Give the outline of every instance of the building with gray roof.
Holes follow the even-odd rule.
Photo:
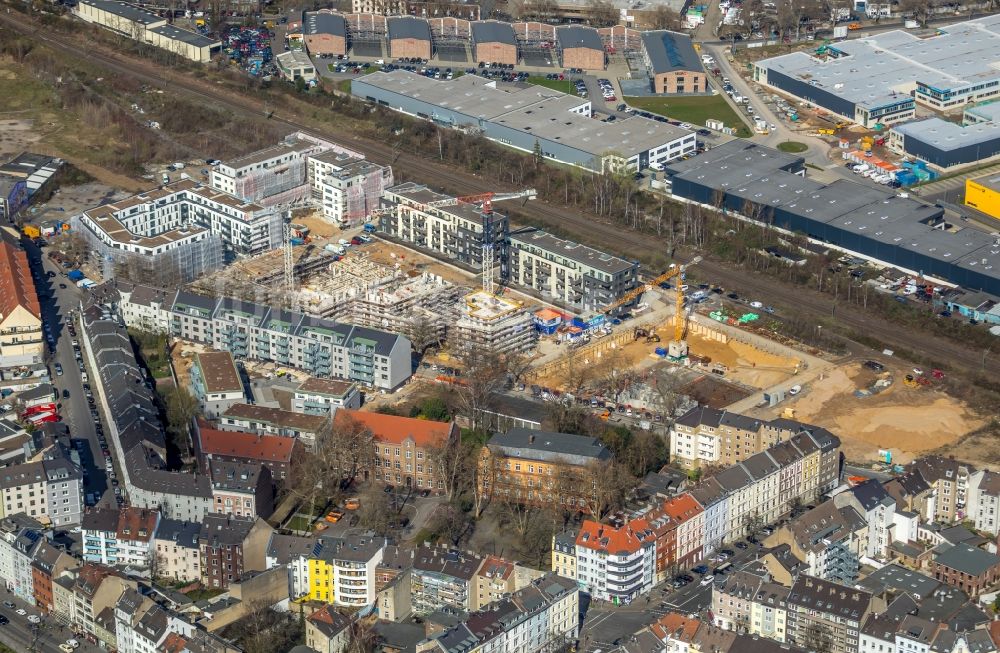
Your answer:
[[[952,544],[942,544],[935,549],[936,554],[931,563],[931,568],[935,579],[958,588],[972,597],[977,596],[995,583],[1000,577],[1000,559],[997,555],[964,543]]]
[[[894,126],[889,134],[888,145],[894,150],[917,158],[939,169],[943,170],[988,160],[1000,155],[1000,123],[992,122],[980,122],[969,125],[961,125],[936,117],[932,117],[925,119]]]
[[[409,71],[395,70],[368,75],[352,80],[352,94],[360,98],[446,126],[480,131],[485,137],[525,152],[540,152],[543,157],[591,170],[620,169],[640,170],[654,163],[665,163],[693,153],[695,146],[695,134],[681,128],[635,116],[609,123],[591,118],[591,102],[550,89],[535,86],[509,91],[498,89],[495,82],[470,74],[454,80],[435,80]]]
[[[923,274],[975,290],[1000,294],[1000,245],[997,238],[972,228],[944,229],[943,208],[843,179],[825,186],[805,185],[795,176],[802,170],[803,160],[789,161],[787,155],[757,145],[733,141],[710,150],[706,159],[699,156],[665,166],[674,196],[737,213],[789,232],[798,233],[913,274]],[[800,188],[792,200],[789,188]]]
[[[320,9],[322,10],[304,12],[302,21],[303,39],[307,52],[312,55],[345,55],[347,48],[347,30],[346,21],[343,15],[329,9]]]
[[[516,427],[505,433],[496,433],[486,445],[493,451],[507,457],[546,462],[560,462],[571,465],[582,466],[592,462],[607,461],[611,459],[612,453],[597,438],[571,434],[533,430]]]
[[[639,262],[626,260],[574,242],[562,239],[539,229],[529,227],[513,231],[509,237],[509,279],[513,282],[539,291],[545,296],[552,297],[583,312],[601,312],[607,305],[638,286]],[[638,301],[638,297],[633,301],[617,308],[627,311]]]
[[[164,18],[136,6],[115,0],[80,0],[74,8],[74,13],[85,21],[96,24],[134,39],[146,42],[192,60],[203,63],[208,62],[213,54],[221,50],[221,41],[192,31],[169,25]]]
[[[556,27],[556,38],[563,68],[590,70],[604,70],[606,63],[606,58],[604,44],[597,30],[593,28],[579,25],[571,25]]]
[[[825,60],[799,51],[755,63],[754,77],[757,82],[780,90],[869,128],[879,123],[887,125],[911,119],[915,114],[915,103],[920,103],[940,111],[945,111],[996,96],[1000,89],[1000,72],[996,69],[1000,58],[1000,20],[994,15],[944,27],[934,36],[925,38],[899,30],[828,44]]]
[[[643,58],[652,83],[652,91],[657,94],[672,93],[701,93],[708,92],[707,77],[700,58],[694,47],[690,36],[676,32],[663,30],[641,32]]]
[[[868,575],[859,583],[859,587],[875,594],[881,594],[888,592],[895,594],[903,593],[913,597],[924,599],[929,597],[940,587],[941,583],[920,572],[903,567],[897,564],[889,564]]]

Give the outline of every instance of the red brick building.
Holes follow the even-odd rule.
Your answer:
[[[562,54],[562,67],[567,68],[577,68],[585,70],[604,70],[606,62],[605,47],[596,29],[588,27],[576,26],[568,26],[557,28],[557,38]]]
[[[52,584],[52,580],[77,563],[74,559],[61,550],[44,541],[43,540],[35,550],[32,562],[33,595],[35,600],[35,605],[44,613],[50,612],[54,607]]]
[[[199,419],[196,437],[198,453],[203,473],[209,473],[211,462],[217,460],[240,463],[262,465],[268,468],[273,479],[280,481],[291,476],[293,465],[304,453],[304,446],[298,438],[267,434],[258,434],[239,431],[225,431],[213,428],[205,421]]]
[[[931,572],[936,580],[958,588],[967,593],[970,598],[975,598],[1000,579],[1000,558],[996,555],[964,543],[960,543],[952,546],[945,544],[938,547],[938,552],[931,563]]]
[[[515,66],[518,62],[518,53],[516,37],[512,26],[508,23],[497,21],[484,21],[472,23],[472,39],[475,61],[480,62],[509,64]]]
[[[199,536],[199,546],[201,554],[202,582],[206,587],[226,589],[232,582],[240,580],[244,572],[244,544],[255,524],[255,520],[251,518],[244,518],[211,513],[204,518]]]
[[[395,16],[388,19],[388,32],[389,54],[393,59],[408,58],[417,58],[429,60],[432,53],[432,41],[430,27],[426,20],[414,17],[404,16]]]

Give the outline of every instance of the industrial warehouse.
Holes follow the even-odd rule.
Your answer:
[[[1000,92],[1000,16],[994,15],[941,28],[939,35],[922,39],[906,31],[896,30],[863,38],[826,44],[815,56],[800,51],[760,61],[755,64],[754,78],[757,82],[792,95],[868,128],[902,122],[914,118],[916,102],[940,111],[956,109],[970,103],[997,97]]]
[[[1000,155],[1000,103],[992,102],[968,108],[963,113],[963,124],[961,125],[935,117],[896,126],[889,132],[888,147],[898,152],[917,157],[931,165],[943,170],[988,160]]]
[[[698,157],[668,165],[666,170],[674,196],[740,214],[832,245],[906,271],[929,275],[971,289],[1000,294],[1000,244],[995,237],[973,229],[953,230],[943,219],[944,209],[846,180],[841,180],[825,185],[804,178],[804,159],[752,144],[732,141]]]
[[[77,16],[87,22],[96,24],[134,39],[143,41],[194,61],[204,63],[210,61],[212,55],[221,51],[222,43],[218,39],[210,38],[194,32],[169,25],[166,19],[137,7],[115,0],[80,0],[74,11]]]
[[[526,152],[540,152],[545,158],[595,171],[614,170],[641,170],[652,164],[661,164],[693,153],[696,146],[695,134],[678,127],[637,117],[610,123],[592,119],[590,101],[539,86],[532,86],[509,92],[497,89],[495,82],[473,75],[466,75],[455,80],[439,81],[406,71],[377,72],[351,81],[351,90],[356,97],[444,125],[481,132],[486,138]]]

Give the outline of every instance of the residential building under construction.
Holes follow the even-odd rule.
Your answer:
[[[321,207],[323,217],[342,226],[354,226],[365,221],[372,211],[379,208],[381,198],[385,190],[393,185],[392,167],[379,165],[340,151],[331,150],[309,157],[307,161],[307,174],[313,202]]]
[[[520,302],[480,290],[467,295],[464,299],[465,304],[461,316],[455,324],[454,337],[450,338],[450,345],[454,349],[475,347],[500,352],[525,352],[533,349],[537,340],[537,332],[529,314]]]

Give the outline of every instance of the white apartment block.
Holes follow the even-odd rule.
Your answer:
[[[381,198],[385,190],[393,185],[393,175],[391,167],[378,165],[341,151],[330,151],[311,156],[307,159],[309,185],[313,202],[319,205],[326,220],[345,226],[352,226],[364,222],[373,210],[379,209]]]
[[[85,514],[81,526],[84,560],[110,566],[127,567],[146,570],[150,569],[154,548],[154,535],[160,518],[159,511],[133,507],[128,507],[120,511],[116,509],[95,509]]]
[[[524,228],[510,233],[509,256],[509,281],[540,291],[544,296],[553,298],[583,311],[602,311],[606,306],[638,285],[638,263],[620,258],[580,244],[558,238],[536,228]],[[615,310],[627,311],[637,299]]]
[[[220,268],[226,258],[255,255],[279,247],[282,242],[282,214],[276,210],[239,199],[231,194],[199,184],[191,179],[183,179],[171,184],[88,210],[73,218],[72,223],[108,263],[149,267],[168,267],[182,279],[192,279],[203,272]]]
[[[626,605],[652,588],[655,575],[655,536],[651,530],[638,531],[633,529],[636,519],[620,528],[612,528],[589,520],[584,522],[576,541],[576,565],[578,586],[596,599]]]
[[[1000,474],[986,470],[980,470],[970,475],[968,497],[967,516],[974,520],[976,530],[996,535],[1000,534]]]
[[[65,458],[57,458],[0,468],[0,517],[19,513],[23,513],[44,523],[60,526],[80,523],[83,506],[83,475],[71,461]]]

